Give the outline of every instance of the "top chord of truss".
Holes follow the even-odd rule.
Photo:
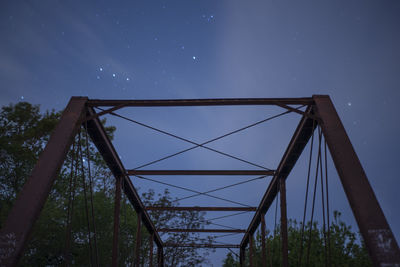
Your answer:
[[[87,106],[91,107],[102,106],[117,106],[121,105],[126,106],[151,107],[160,106],[201,106],[244,105],[307,105],[314,104],[313,98],[302,97],[304,98],[238,98],[204,99],[180,99],[146,100],[102,100],[96,99],[88,100]]]

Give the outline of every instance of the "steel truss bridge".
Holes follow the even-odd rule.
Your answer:
[[[253,98],[231,99],[186,99],[164,100],[101,100],[84,97],[72,97],[64,111],[58,124],[9,214],[0,233],[0,266],[15,266],[23,254],[34,224],[38,218],[56,178],[75,137],[83,126],[105,161],[115,178],[114,224],[112,258],[112,266],[118,266],[118,250],[121,194],[125,194],[138,215],[138,219],[134,266],[139,266],[140,256],[140,235],[142,223],[151,236],[149,265],[153,267],[153,242],[157,247],[157,266],[164,266],[163,247],[236,248],[240,250],[240,264],[244,266],[247,246],[250,246],[248,255],[250,265],[253,266],[253,236],[257,228],[261,225],[261,237],[263,266],[267,266],[265,236],[265,216],[274,200],[279,197],[280,201],[280,222],[282,266],[288,266],[288,244],[286,198],[286,180],[310,139],[313,139],[315,129],[319,130],[319,137],[323,136],[337,171],[345,193],[374,266],[400,266],[400,255],[398,245],[389,226],[339,117],[329,96],[323,95],[316,95],[306,98]],[[100,121],[100,117],[106,114],[116,115],[117,110],[128,107],[225,106],[238,106],[240,105],[270,105],[282,107],[286,113],[294,112],[300,114],[301,118],[284,154],[275,170],[266,169],[248,170],[167,170],[125,169],[116,151]],[[257,207],[145,207],[129,176],[143,177],[147,175],[247,175],[272,176],[271,181]],[[167,228],[157,229],[149,216],[150,210],[175,211],[252,211],[254,215],[247,229],[173,229]],[[160,232],[194,232],[243,233],[241,244],[176,244],[164,243],[160,237]],[[160,130],[154,129],[192,144],[197,147],[213,150],[205,145],[215,139],[200,144]],[[322,178],[322,156],[319,155],[317,166],[321,166],[321,180]],[[249,163],[249,162],[219,151],[213,151]],[[4,242],[5,237],[12,238],[12,242]],[[197,194],[207,194],[203,192],[193,192]]]

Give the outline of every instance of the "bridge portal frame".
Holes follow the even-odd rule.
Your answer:
[[[121,197],[121,187],[157,246],[158,266],[164,266],[163,246],[178,246],[178,244],[163,244],[161,238],[129,177],[129,172],[124,168],[98,117],[127,106],[146,107],[190,106],[252,105],[275,105],[300,114],[302,117],[284,154],[277,169],[272,173],[273,177],[240,244],[231,246],[240,248],[240,261],[243,267],[246,248],[260,223],[265,228],[264,217],[279,191],[284,192],[286,180],[305,147],[315,128],[315,124],[319,124],[326,141],[344,190],[374,266],[400,266],[400,254],[398,245],[342,123],[329,96],[325,95],[315,95],[309,98],[251,98],[229,99],[186,99],[164,100],[91,100],[86,97],[72,97],[69,102],[29,178],[23,187],[0,232],[0,264],[6,266],[16,266],[23,252],[34,224],[38,218],[75,136],[82,124],[86,127],[87,132],[116,179],[116,190],[114,220],[114,232],[112,265],[117,267],[118,257],[119,204]],[[281,194],[282,224],[282,234],[283,266],[287,266],[287,228],[285,194]],[[308,106],[305,112],[295,109],[289,105],[304,105]],[[100,106],[110,108],[98,113],[92,108]],[[209,244],[203,246],[199,244],[184,244],[185,246],[202,247],[214,247]],[[167,232],[174,229],[162,229]],[[222,247],[215,244],[215,248]]]

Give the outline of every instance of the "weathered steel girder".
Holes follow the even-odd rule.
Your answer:
[[[316,115],[322,120],[321,127],[331,155],[346,195],[374,266],[400,266],[400,250],[395,238],[380,206],[356,153],[332,102],[329,96],[314,96]]]

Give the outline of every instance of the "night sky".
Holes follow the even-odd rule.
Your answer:
[[[397,103],[400,98],[400,1],[241,1],[237,0],[201,1],[17,1],[0,2],[0,105],[26,101],[41,105],[43,110],[64,108],[71,96],[108,99],[143,99],[271,97],[304,97],[316,94],[330,94],[397,240],[400,240],[399,187],[398,171],[400,130]],[[194,141],[202,142],[284,111],[275,107],[197,107],[193,108],[126,108],[118,113]],[[209,146],[273,169],[275,169],[300,118],[299,114],[289,114],[214,143]],[[107,114],[108,124],[118,126],[114,143],[127,169],[134,168],[151,161],[186,148],[191,145]],[[147,167],[157,169],[249,169],[256,168],[203,149],[198,148],[179,156]],[[288,181],[288,217],[301,218],[307,161],[304,155]],[[256,207],[271,178],[264,178],[237,188],[222,191],[216,195],[240,201]],[[198,177],[152,178],[204,191],[252,177]],[[331,208],[343,211],[343,218],[356,229],[355,223],[333,168],[330,163]],[[246,229],[253,214],[244,214],[214,221],[222,224]],[[203,197],[180,202],[181,206],[194,204],[214,206],[236,205]],[[166,187],[134,178],[133,183],[143,192],[151,188],[159,192]],[[215,266],[219,266],[228,250],[218,250],[209,257]],[[191,194],[171,187],[173,197],[183,197]],[[240,243],[241,235],[218,240],[230,243]],[[273,210],[267,216],[267,226],[272,227]],[[208,213],[207,218],[221,216],[226,213]]]

